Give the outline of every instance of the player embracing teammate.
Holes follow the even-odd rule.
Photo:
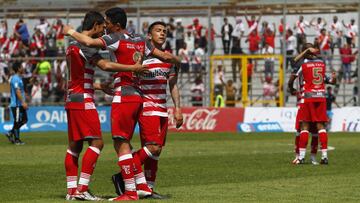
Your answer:
[[[328,164],[327,148],[328,138],[325,126],[328,120],[326,112],[325,83],[328,80],[325,74],[326,69],[325,67],[325,63],[316,56],[317,51],[312,44],[308,43],[303,47],[303,52],[294,59],[294,63],[300,61],[301,65],[297,66],[296,73],[292,75],[289,81],[289,90],[293,95],[297,94],[297,90],[293,86],[294,81],[298,76],[300,85],[300,102],[297,117],[297,121],[300,125],[300,130],[299,137],[295,139],[298,140],[299,153],[297,159],[292,163],[299,164],[304,164],[305,162],[306,147],[308,140],[310,129],[314,135],[317,131],[321,145],[321,150],[322,154],[320,164]],[[312,152],[316,153],[317,145],[316,140],[312,146]],[[335,83],[334,76],[327,83]],[[315,161],[313,157],[311,162]],[[316,127],[316,130],[312,129]]]
[[[141,191],[144,193],[152,194],[152,190],[148,187],[141,167],[133,167],[139,165],[133,163],[141,163],[140,158],[152,156],[150,151],[143,148],[136,153],[132,154],[130,142],[134,131],[135,125],[139,118],[143,105],[142,95],[139,86],[139,79],[137,75],[130,72],[119,72],[114,75],[114,96],[111,108],[111,127],[115,150],[118,157],[118,163],[125,186],[124,194],[112,199],[112,201],[135,200],[139,198],[137,191]],[[64,26],[64,32],[71,36],[80,43],[88,47],[92,47],[108,49],[115,58],[115,62],[126,65],[133,65],[142,57],[151,55],[169,63],[180,63],[179,59],[171,54],[163,52],[155,47],[147,40],[139,35],[130,34],[126,32],[127,17],[125,11],[120,8],[112,8],[105,11],[106,19],[106,29],[108,34],[98,38],[93,38],[75,31],[69,27]],[[141,177],[136,179],[134,177]]]

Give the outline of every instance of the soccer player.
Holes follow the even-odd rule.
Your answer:
[[[138,88],[138,80],[137,76],[131,73],[118,72],[114,76],[114,82],[115,92],[111,109],[112,127],[112,132],[115,150],[118,157],[118,164],[121,169],[121,173],[125,183],[125,194],[109,200],[115,201],[130,200],[137,200],[138,196],[136,190],[143,190],[151,192],[145,181],[141,184],[135,185],[134,172],[133,164],[134,164],[130,143],[139,114],[142,107],[142,98]],[[171,54],[163,52],[153,47],[152,44],[139,35],[132,35],[126,32],[127,17],[125,11],[120,8],[116,7],[107,10],[105,13],[106,17],[106,28],[108,34],[96,39],[94,39],[83,34],[79,33],[67,26],[64,27],[64,32],[71,36],[80,43],[90,47],[107,48],[116,58],[117,63],[133,65],[143,56],[153,55],[167,62],[180,64],[180,60]]]
[[[296,77],[300,77],[303,86],[301,94],[302,99],[298,113],[301,126],[301,129],[299,141],[299,164],[305,163],[306,145],[308,140],[310,125],[311,122],[315,122],[318,132],[321,145],[322,156],[320,164],[328,164],[327,147],[328,140],[325,125],[328,119],[326,113],[325,84],[325,65],[323,61],[318,59],[316,55],[318,51],[312,44],[306,42],[302,53],[295,58],[294,61],[299,61],[299,59],[304,58],[303,62],[295,76],[293,75],[289,82],[289,89],[292,94],[296,94],[296,90],[293,86],[293,82]]]
[[[28,106],[26,102],[25,97],[24,85],[21,76],[24,72],[24,68],[22,66],[20,62],[15,62],[13,65],[13,69],[15,73],[11,78],[10,81],[11,95],[11,99],[10,106],[14,120],[14,122],[12,130],[11,130],[5,134],[11,143],[13,143],[17,145],[21,145],[26,144],[20,140],[20,129],[23,125],[27,123],[28,119],[26,110],[28,109]]]
[[[65,159],[65,163],[68,193],[65,200],[72,200],[76,199],[83,200],[102,200],[91,194],[88,190],[89,182],[98,158],[103,147],[103,142],[101,134],[99,117],[94,102],[94,89],[99,89],[106,90],[104,85],[97,84],[93,84],[93,80],[95,65],[99,66],[103,70],[116,72],[121,71],[136,71],[147,70],[139,62],[134,65],[123,65],[114,63],[103,59],[98,55],[98,49],[86,47],[74,41],[68,48],[66,54],[69,72],[68,77],[68,85],[65,108],[67,112],[69,144]],[[86,14],[83,23],[83,34],[90,37],[98,37],[102,35],[104,30],[105,25],[103,16],[97,12],[91,11]],[[77,185],[78,163],[79,154],[82,150],[84,141],[89,141],[89,146],[83,157],[79,185]]]
[[[140,88],[143,94],[143,108],[139,120],[141,141],[143,148],[134,154],[134,158],[144,164],[145,177],[148,184],[152,189],[154,188],[158,166],[158,162],[160,154],[165,143],[168,125],[168,114],[166,104],[166,94],[167,82],[174,105],[174,118],[176,122],[176,127],[179,128],[183,122],[183,117],[181,111],[179,90],[177,85],[178,69],[173,64],[164,62],[152,56],[147,56],[143,62],[143,64],[148,66],[149,73],[143,75],[140,79]],[[166,40],[167,29],[165,22],[156,21],[150,25],[148,32],[148,36],[153,46],[160,50],[161,50]],[[138,161],[136,165],[141,168]]]

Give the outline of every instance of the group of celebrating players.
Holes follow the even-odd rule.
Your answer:
[[[159,156],[164,145],[167,131],[168,119],[166,104],[166,87],[169,86],[175,109],[174,118],[178,128],[183,124],[183,117],[181,112],[179,91],[177,85],[177,75],[180,62],[179,58],[169,53],[162,51],[162,46],[165,42],[167,30],[163,22],[157,21],[150,25],[147,38],[134,34],[126,33],[127,15],[123,9],[117,7],[106,10],[104,18],[99,12],[93,11],[86,13],[83,22],[83,29],[81,33],[77,32],[70,26],[65,26],[63,32],[76,40],[70,44],[66,52],[66,56],[69,72],[65,107],[67,112],[68,122],[68,137],[69,143],[65,159],[66,178],[68,191],[65,200],[102,200],[88,191],[89,179],[93,173],[96,163],[104,144],[102,138],[99,119],[94,102],[94,90],[100,90],[113,95],[113,101],[111,107],[111,132],[120,170],[120,176],[123,182],[122,190],[119,196],[109,200],[114,201],[135,200],[145,197],[161,198],[162,197],[153,191],[158,165]],[[95,84],[93,79],[96,66],[105,71],[115,72],[113,85],[107,84]],[[142,149],[135,151],[130,143],[137,121],[139,124]],[[79,155],[82,150],[84,141],[89,141],[89,146],[83,156],[80,176],[78,179],[78,163]],[[109,50],[111,61],[103,58],[98,52],[101,48]],[[107,35],[103,35],[105,29]]]
[[[163,22],[157,21],[150,25],[147,38],[134,34],[126,33],[127,16],[123,9],[116,7],[107,10],[104,17],[99,12],[91,11],[86,14],[83,23],[83,30],[80,34],[68,26],[64,26],[64,33],[71,36],[75,41],[71,43],[66,52],[69,73],[67,94],[65,106],[68,118],[68,129],[69,143],[65,159],[65,164],[68,190],[66,200],[102,200],[89,192],[88,186],[97,161],[104,144],[102,139],[99,119],[94,102],[94,90],[101,90],[114,96],[111,108],[111,131],[120,169],[120,175],[124,185],[119,196],[110,200],[114,201],[135,200],[144,197],[162,197],[153,191],[158,165],[158,160],[165,141],[167,130],[168,117],[166,105],[166,90],[168,83],[175,110],[174,117],[178,128],[182,125],[183,119],[180,107],[180,98],[177,84],[177,76],[180,60],[175,56],[162,50],[162,46],[165,42],[167,29]],[[336,82],[334,75],[330,78],[325,75],[325,63],[316,57],[318,50],[311,44],[306,44],[302,53],[297,56],[293,61],[294,70],[288,83],[290,92],[294,95],[298,95],[299,100],[296,127],[298,132],[296,138],[296,157],[293,164],[304,164],[309,132],[313,134],[311,162],[317,164],[315,157],[319,137],[322,154],[320,164],[328,164],[327,149],[327,134],[325,126],[328,119],[326,113],[325,82],[332,84]],[[114,77],[114,85],[93,83],[93,78],[96,66],[105,71],[115,72]],[[137,122],[139,122],[142,148],[136,151],[132,149],[130,142]],[[89,146],[83,156],[80,176],[78,179],[78,159],[83,147],[83,141],[89,141]],[[100,48],[109,50],[112,60],[103,59],[98,53]],[[293,87],[295,78],[299,79],[299,91]],[[103,36],[105,28],[107,34]]]
[[[328,120],[326,105],[325,84],[336,84],[336,77],[335,73],[332,73],[331,77],[327,76],[325,64],[317,55],[319,53],[319,49],[315,48],[313,44],[307,43],[303,48],[302,52],[292,60],[293,71],[288,82],[288,89],[291,94],[297,96],[298,100],[298,112],[297,112],[295,128],[297,132],[295,139],[295,150],[296,156],[292,164],[304,164],[305,162],[306,149],[310,133],[312,134],[311,149],[311,163],[317,166],[316,155],[318,148],[318,141],[320,141],[321,151],[321,159],[320,164],[328,165],[328,157],[327,153],[328,147],[328,137],[326,127]],[[294,82],[297,77],[298,79],[298,91],[294,87]]]

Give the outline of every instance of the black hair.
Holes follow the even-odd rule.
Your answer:
[[[327,29],[323,28],[319,31],[322,33],[323,31],[327,31],[325,30]]]
[[[21,67],[22,63],[20,62],[14,62],[12,66],[12,70],[13,69],[15,73],[17,73]]]
[[[304,51],[309,48],[314,48],[314,45],[311,43],[305,43],[303,46],[302,52],[303,51]]]
[[[165,23],[161,21],[157,21],[153,22],[149,27],[148,30],[148,34],[150,34],[155,25],[161,25],[165,27],[166,27],[166,23]]]
[[[123,29],[126,29],[127,23],[127,17],[126,13],[123,9],[118,7],[114,7],[107,10],[105,12],[106,17],[109,18],[110,22],[115,25],[116,24],[121,25],[119,26]]]
[[[88,31],[92,29],[95,25],[98,25],[104,23],[104,18],[101,13],[100,13],[96,11],[91,11],[87,12],[84,18],[82,25],[82,30],[85,31],[85,30]]]

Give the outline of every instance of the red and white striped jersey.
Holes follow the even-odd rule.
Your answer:
[[[330,26],[330,33],[332,37],[337,37],[337,38],[341,37],[342,25],[341,26],[340,22],[335,22],[337,23],[332,23]]]
[[[320,49],[321,50],[329,50],[330,48],[330,36],[326,34],[327,35],[323,35],[321,34],[318,39],[319,39]]]
[[[143,62],[144,65],[147,65],[150,72],[147,74],[140,77],[140,88],[143,94],[143,116],[155,116],[168,117],[166,102],[166,91],[168,80],[171,76],[176,76],[177,72],[175,66],[169,63],[165,63],[158,59],[153,57],[147,57]]]
[[[111,34],[102,36],[100,39],[103,41],[104,47],[109,50],[111,55],[112,60],[118,63],[128,65],[133,65],[137,62],[138,58],[143,56],[147,56],[151,54],[154,48],[152,44],[147,40],[143,37],[139,35],[133,35],[121,33],[111,33]],[[114,84],[115,92],[113,100],[113,103],[136,102],[142,102],[142,98],[138,86],[138,77],[132,72],[119,72],[114,75]]]
[[[325,82],[326,78],[325,71],[325,64],[322,60],[318,59],[312,60],[305,59],[303,64],[301,65],[296,74],[299,78],[299,81],[301,81],[300,85],[301,89],[300,89],[302,101],[301,103],[306,102],[326,101],[325,94]]]
[[[355,25],[347,24],[345,28],[346,28],[347,32],[346,31],[346,36],[350,38],[354,38],[357,34],[358,33],[358,29],[357,25]]]
[[[98,54],[98,50],[94,48],[90,48],[80,44],[77,42],[72,42],[67,49],[66,54],[67,66],[68,70],[67,83],[67,89],[65,109],[96,109],[94,101],[94,95],[93,80],[95,69],[95,67],[92,63],[92,58]]]
[[[310,25],[309,22],[304,20],[304,21],[301,22],[299,21],[296,22],[296,33],[299,34],[305,34],[305,26],[309,26]]]

